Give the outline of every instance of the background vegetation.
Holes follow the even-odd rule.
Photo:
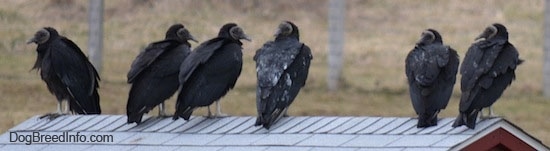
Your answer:
[[[301,39],[313,49],[314,58],[307,83],[290,110],[290,115],[361,116],[416,116],[410,103],[404,69],[405,56],[413,47],[423,29],[432,28],[439,30],[447,44],[457,49],[462,58],[474,38],[488,25],[498,21],[507,26],[510,34],[510,41],[520,50],[520,57],[526,60],[517,71],[517,79],[494,106],[496,113],[516,124],[545,143],[550,145],[550,100],[543,98],[541,92],[542,82],[542,50],[543,0],[488,0],[484,1],[468,0],[457,1],[449,0],[435,0],[417,1],[411,0],[389,1],[376,0],[372,1],[347,0],[345,48],[344,53],[343,87],[337,92],[328,92],[326,87],[327,59],[327,2],[320,0],[291,0],[269,1],[241,0],[221,1],[199,0],[167,1],[143,1],[120,0],[116,1],[105,1],[104,66],[100,91],[103,114],[124,114],[129,85],[125,81],[131,62],[140,50],[149,43],[163,38],[166,29],[173,23],[183,23],[199,41],[204,41],[215,36],[222,25],[228,22],[238,23],[253,38],[253,42],[244,42],[244,68],[235,88],[223,100],[223,110],[233,115],[255,116],[255,65],[251,57],[264,42],[271,39],[277,25],[283,20],[291,20],[300,27]],[[36,71],[30,71],[36,57],[35,45],[26,45],[25,41],[43,26],[56,27],[60,33],[70,38],[87,53],[87,1],[69,1],[59,0],[43,1],[21,0],[5,0],[0,7],[0,125],[0,131],[5,131],[32,116],[54,111],[56,102],[54,96],[50,94]],[[460,92],[457,84],[449,106],[441,113],[441,117],[453,117],[457,115]],[[173,112],[175,99],[168,100],[169,112]],[[206,113],[204,109],[195,114],[200,115]]]

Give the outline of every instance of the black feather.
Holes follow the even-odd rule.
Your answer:
[[[242,70],[242,44],[239,39],[234,37],[229,33],[231,29],[238,26],[232,22],[223,26],[220,30],[218,37],[214,38],[203,43],[194,49],[185,61],[181,64],[179,78],[181,88],[177,99],[176,108],[174,119],[180,118],[189,119],[194,109],[198,107],[208,106],[222,97],[231,89],[233,88]]]
[[[68,100],[70,111],[80,114],[101,114],[100,103],[99,104],[100,98],[97,92],[97,88],[99,88],[99,82],[100,78],[97,72],[93,66],[75,43],[65,37],[61,36],[54,28],[47,27],[38,32],[44,31],[50,33],[47,41],[40,42],[36,41],[32,41],[38,44],[37,51],[38,57],[33,68],[39,70],[42,78],[45,82],[50,92],[56,96],[59,103],[63,100]]]
[[[261,125],[268,129],[282,117],[301,89],[305,84],[308,74],[310,63],[312,56],[311,51],[307,45],[300,43],[298,35],[298,28],[290,22],[283,22],[283,24],[287,23],[292,26],[292,33],[283,34],[279,34],[274,41],[270,41],[264,44],[256,53],[254,59],[256,62],[256,68],[258,81],[257,94],[256,100],[258,113],[258,118],[255,125]]]
[[[168,29],[165,40],[152,43],[139,54],[134,61],[128,74],[128,83],[132,83],[127,104],[127,109],[128,123],[140,123],[142,118],[143,114],[147,113],[152,109],[172,96],[177,90],[179,86],[178,78],[180,65],[190,53],[190,46],[191,46],[186,37],[193,37],[191,36],[179,36],[175,33],[185,27],[180,24],[175,24]]]
[[[428,29],[429,34],[424,34],[413,50],[409,53],[406,59],[406,74],[408,79],[411,101],[414,109],[418,116],[418,122],[417,127],[427,127],[437,125],[437,115],[441,109],[445,109],[451,96],[456,79],[456,75],[458,70],[459,58],[455,50],[454,50],[448,46],[443,45],[441,37],[438,32],[432,29]]]
[[[515,78],[515,68],[523,61],[519,59],[519,54],[515,47],[510,43],[508,41],[508,34],[505,27],[500,24],[493,24],[492,26],[498,30],[494,37],[487,37],[487,39],[471,44],[473,45],[469,48],[461,67],[461,71],[462,76],[461,83],[461,89],[462,93],[459,106],[459,115],[455,121],[453,127],[464,125],[474,130],[478,112],[483,108],[491,106],[502,94]]]

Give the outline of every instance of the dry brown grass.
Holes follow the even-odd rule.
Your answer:
[[[106,1],[105,16],[104,66],[100,91],[102,108],[105,114],[124,114],[128,88],[124,78],[131,62],[139,51],[150,42],[161,39],[168,25],[178,22],[184,23],[196,38],[203,41],[215,36],[221,25],[228,22],[238,23],[253,38],[253,42],[244,42],[244,69],[235,89],[223,98],[224,110],[232,115],[255,115],[255,79],[253,54],[264,42],[271,39],[276,26],[283,20],[291,20],[300,27],[302,40],[312,48],[314,57],[307,85],[300,94],[290,111],[290,115],[342,115],[365,116],[415,116],[409,101],[404,72],[404,58],[424,29],[431,28],[439,30],[447,44],[458,50],[461,56],[484,27],[494,22],[500,22],[508,27],[511,42],[520,50],[520,56],[527,61],[519,67],[517,79],[495,105],[496,112],[521,127],[544,142],[550,145],[550,100],[541,97],[542,65],[542,46],[543,0],[515,1],[511,0],[421,1],[406,0],[396,1],[368,1],[352,0],[347,3],[344,79],[344,86],[339,92],[327,93],[326,88],[327,14],[325,1],[313,0],[289,0],[255,3],[251,0],[213,1],[188,0],[182,1],[154,1],[150,4],[135,5],[129,0]],[[1,98],[0,131],[4,131],[34,115],[50,112],[55,109],[55,99],[47,90],[36,71],[29,71],[36,57],[35,46],[24,43],[35,31],[44,26],[52,26],[77,43],[83,50],[87,50],[87,1],[75,1],[72,5],[56,6],[49,1],[7,0],[0,7],[0,94]],[[456,116],[459,93],[458,85],[447,109],[442,112],[442,117]],[[169,109],[173,109],[174,97],[169,102]]]

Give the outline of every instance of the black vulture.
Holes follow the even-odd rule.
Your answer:
[[[421,34],[421,38],[416,44],[415,48],[409,53],[406,59],[406,73],[408,81],[411,100],[414,109],[418,117],[417,128],[428,127],[437,125],[437,116],[441,109],[445,109],[451,96],[456,79],[456,75],[458,71],[459,57],[454,49],[444,44],[441,36],[436,30],[428,29]]]
[[[256,100],[258,116],[255,125],[257,126],[262,125],[267,129],[285,115],[290,105],[298,94],[301,88],[305,85],[309,70],[310,63],[312,56],[310,48],[299,41],[299,30],[296,25],[289,21],[284,21],[279,25],[275,35],[275,40],[266,42],[256,53],[254,57],[256,64],[257,77],[258,83]]]
[[[55,118],[64,114],[68,114],[70,109],[71,113],[82,114],[101,114],[100,103],[100,98],[97,91],[99,84],[100,78],[96,70],[76,44],[67,38],[60,35],[54,28],[46,27],[35,33],[34,37],[26,43],[35,43],[38,45],[36,50],[38,54],[33,69],[39,70],[42,79],[46,84],[50,92],[55,95],[58,101],[57,112],[44,115],[42,117],[47,117],[51,119]],[[61,111],[63,99],[68,102],[68,106],[65,107],[65,111]]]
[[[128,123],[140,123],[142,119],[142,116],[156,106],[159,105],[159,116],[166,116],[164,105],[164,101],[172,96],[177,90],[179,86],[179,82],[178,78],[179,72],[179,68],[184,59],[189,55],[191,45],[188,40],[196,41],[186,28],[181,24],[174,24],[168,29],[164,40],[155,42],[148,45],[136,58],[133,62],[127,76],[128,80],[127,82],[132,84],[129,94],[127,105],[127,109]]]
[[[515,68],[524,61],[519,58],[519,53],[512,44],[508,42],[508,33],[506,27],[498,23],[496,23],[489,26],[476,38],[476,42],[471,45],[467,52],[461,67],[460,72],[462,76],[461,83],[461,89],[462,93],[459,106],[459,114],[454,123],[453,127],[465,125],[469,128],[474,129],[478,113],[484,108],[489,107],[501,96],[503,92],[511,83],[515,78]],[[489,116],[493,116],[492,110],[489,108],[490,111]]]
[[[222,115],[219,103],[219,99],[226,94],[229,90],[233,88],[241,72],[242,66],[242,44],[239,39],[251,40],[244,32],[241,27],[234,23],[227,23],[220,30],[217,37],[202,43],[192,51],[188,57],[183,62],[180,67],[179,80],[181,86],[176,105],[176,111],[173,117],[175,119],[181,117],[188,121],[194,109],[198,107],[208,106],[216,102],[217,108],[217,117]],[[212,115],[208,107],[208,118]]]

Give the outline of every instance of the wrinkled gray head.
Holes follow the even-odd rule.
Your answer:
[[[232,38],[236,40],[245,39],[243,40],[251,41],[251,40],[248,35],[246,35],[241,27],[237,26],[234,26],[229,29],[229,33],[231,37]]]
[[[495,23],[485,28],[485,30],[474,40],[494,40],[492,39],[499,40],[508,40],[508,34],[507,30],[505,26],[499,23]]]
[[[233,23],[227,23],[221,28],[218,34],[218,37],[221,37],[230,38],[234,40],[238,40],[243,39],[250,41],[252,41],[251,40],[237,24]]]
[[[182,24],[174,24],[167,30],[166,35],[166,39],[177,39],[182,41],[186,41],[190,40],[196,42],[198,42],[190,33]]]
[[[424,45],[434,43],[441,43],[442,45],[442,38],[440,34],[436,30],[432,29],[428,29],[422,32],[422,33],[419,41],[417,41],[417,45]]]
[[[58,35],[57,31],[53,28],[49,27],[44,27],[46,28],[41,29],[35,33],[35,34],[32,38],[27,41],[27,44],[34,43],[39,44],[43,44],[47,42],[50,38]]]
[[[186,41],[189,40],[193,41],[197,43],[199,42],[190,34],[190,32],[185,28],[180,28],[177,32],[177,36],[182,39]]]
[[[285,37],[293,37],[299,40],[299,30],[297,26],[293,23],[289,21],[283,21],[278,27],[276,32],[274,36],[278,38]]]

